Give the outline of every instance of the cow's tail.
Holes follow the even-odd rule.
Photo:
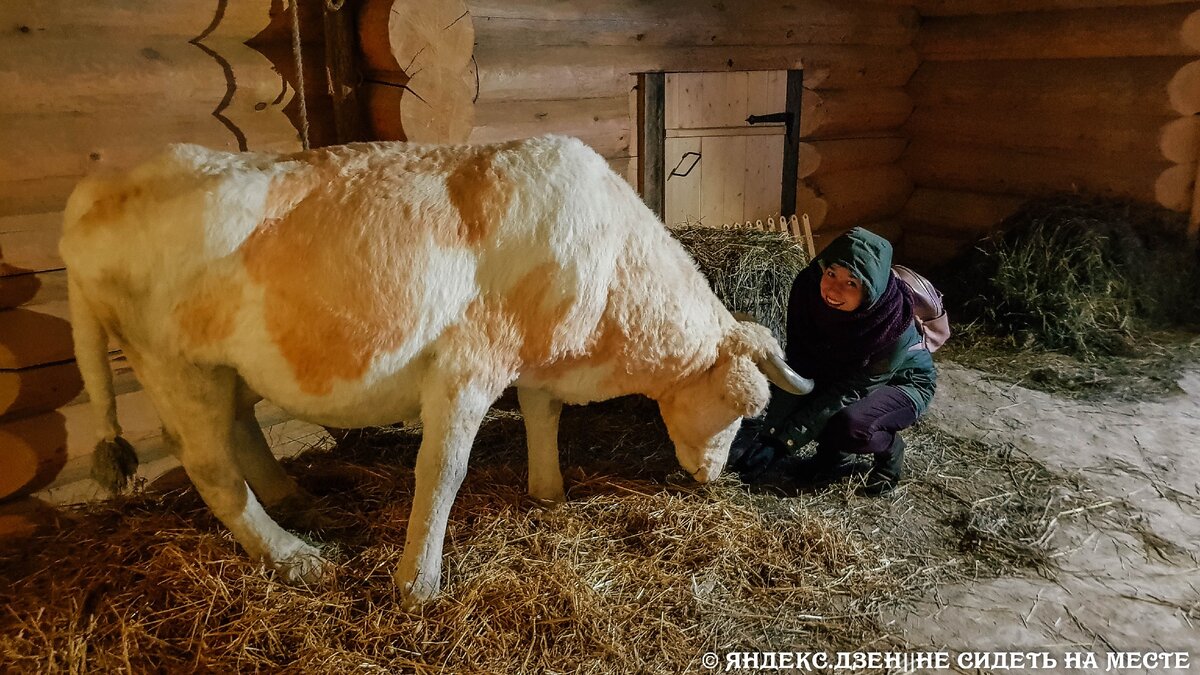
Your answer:
[[[94,449],[91,475],[100,485],[112,492],[123,490],[137,469],[138,459],[133,447],[123,438],[117,416],[112,373],[108,356],[109,334],[68,268],[68,292],[74,345],[77,363],[98,427],[99,439]]]

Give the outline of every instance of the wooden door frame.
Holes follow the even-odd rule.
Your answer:
[[[665,75],[665,71],[637,73],[637,131],[638,167],[637,174],[638,188],[646,205],[661,219],[665,219]],[[796,213],[803,73],[803,69],[788,69],[786,81],[785,112],[792,114],[785,136],[783,163],[780,212],[785,218]]]

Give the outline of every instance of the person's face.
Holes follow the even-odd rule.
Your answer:
[[[841,311],[850,312],[855,310],[861,305],[863,298],[863,290],[861,282],[846,268],[840,265],[832,264],[825,269],[821,280],[820,291],[823,299],[828,306]]]

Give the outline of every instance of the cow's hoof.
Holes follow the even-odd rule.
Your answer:
[[[439,591],[438,584],[420,581],[410,581],[402,580],[400,575],[396,574],[394,578],[401,591],[401,605],[404,610],[411,612],[419,610],[422,606],[434,598]]]
[[[276,562],[273,567],[284,582],[293,585],[313,586],[332,576],[333,565],[319,554],[319,550],[309,544],[304,544],[294,552]]]

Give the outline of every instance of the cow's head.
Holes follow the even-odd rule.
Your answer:
[[[742,418],[760,414],[770,400],[769,380],[784,390],[796,394],[808,394],[813,388],[812,381],[799,376],[786,365],[781,348],[767,328],[751,322],[737,321],[727,333],[719,346],[718,357],[711,367],[682,381],[673,389],[659,399],[660,411],[676,448],[677,458],[683,468],[701,483],[718,477],[725,465],[731,445]]]

